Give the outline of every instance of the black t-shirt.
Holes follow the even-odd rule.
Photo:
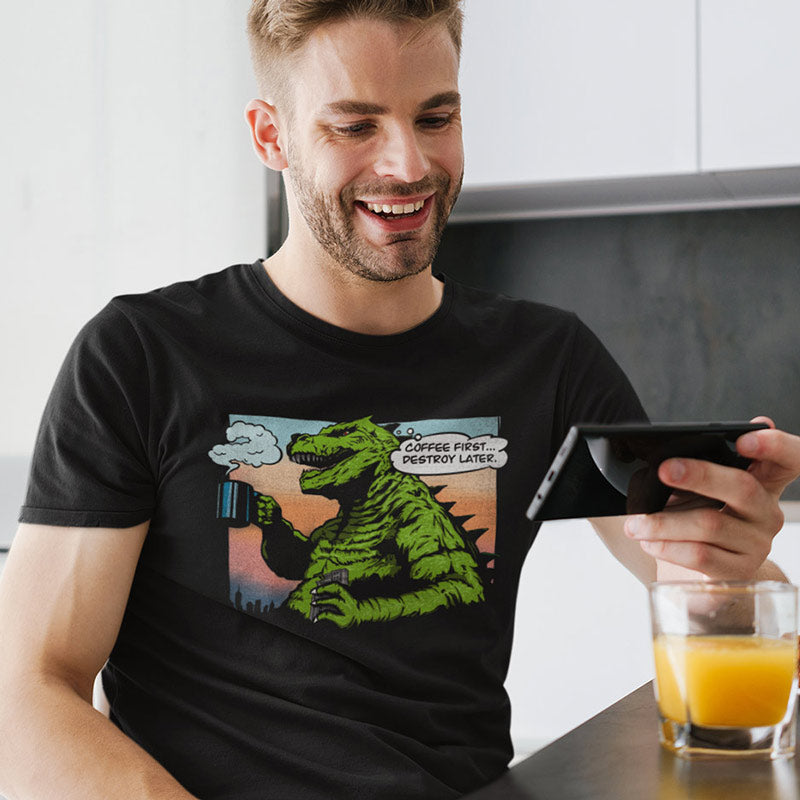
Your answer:
[[[573,315],[539,304],[491,295],[445,279],[443,301],[434,315],[416,328],[395,335],[373,336],[346,331],[307,314],[281,295],[259,261],[141,295],[116,298],[82,330],[66,359],[46,408],[35,451],[22,521],[56,525],[125,527],[151,520],[118,639],[103,674],[114,722],[202,800],[454,798],[487,782],[503,771],[511,755],[509,702],[503,686],[509,660],[519,574],[536,532],[523,513],[571,423],[641,420],[645,415],[629,383],[602,345]]]

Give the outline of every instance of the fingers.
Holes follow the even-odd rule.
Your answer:
[[[312,598],[325,603],[341,604],[345,596],[348,594],[341,584],[334,582],[310,590]]]
[[[800,477],[800,437],[772,428],[749,432],[738,438],[736,445],[738,453],[754,461],[746,471],[719,466],[707,461],[692,459],[668,459],[659,466],[658,478],[668,486],[719,500],[744,517],[758,516],[758,509],[768,502],[767,494],[777,499],[788,484]],[[758,417],[752,420],[774,426],[773,421],[766,417]]]
[[[739,454],[754,460],[748,471],[763,485],[766,490],[774,495],[780,495],[787,485],[800,476],[800,437],[783,431],[771,429],[747,433],[738,439],[736,444]],[[754,421],[772,422],[767,418],[758,418]]]
[[[754,576],[764,559],[755,554],[736,553],[698,541],[654,541],[646,540],[640,542],[642,549],[656,560],[679,566],[714,580],[749,580]]]
[[[338,622],[343,619],[352,603],[352,597],[342,585],[335,583],[331,583],[311,590],[311,606],[319,609],[317,616],[318,620],[326,619]]]
[[[328,611],[322,608],[316,617],[315,622],[322,621],[329,621],[335,623],[338,627],[343,628],[348,627],[348,620],[339,612]]]
[[[666,510],[656,514],[629,517],[624,525],[626,534],[639,542],[643,550],[655,559],[699,572],[713,579],[748,580],[755,576],[769,554],[773,537],[782,529],[783,517],[778,500],[785,487],[800,476],[800,437],[775,429],[773,421],[766,417],[759,417],[752,421],[766,423],[770,428],[748,433],[737,439],[737,452],[753,461],[746,471],[699,460],[683,458],[665,460],[659,467],[658,477],[665,484],[673,488],[682,499],[689,493],[723,503],[723,508],[693,507],[691,503],[675,503]]]
[[[670,459],[660,464],[658,478],[667,485],[679,490],[692,493],[724,503],[727,510],[745,519],[759,519],[771,515],[774,505],[774,498],[752,472],[730,467],[724,467],[704,460],[688,459]]]
[[[643,550],[651,557],[702,573],[713,579],[744,580],[752,578],[768,555],[775,530],[731,515],[723,511],[708,507],[682,511],[674,511],[648,515],[637,515],[626,520],[625,530],[630,537],[638,541]]]
[[[625,530],[630,537],[639,541],[644,551],[653,557],[719,579],[751,579],[769,554],[773,537],[782,527],[783,517],[775,494],[768,491],[752,472],[693,459],[669,459],[659,467],[659,480],[681,492],[689,492],[724,503],[723,509],[712,507],[673,507],[657,514],[632,516],[626,520]]]

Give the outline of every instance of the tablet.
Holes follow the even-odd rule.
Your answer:
[[[554,460],[537,490],[527,512],[527,518],[537,521],[557,519],[611,516],[639,513],[652,513],[663,509],[673,490],[658,480],[657,471],[661,461],[671,457],[698,458],[733,467],[746,468],[751,461],[736,453],[735,440],[744,433],[769,427],[763,423],[738,422],[671,423],[608,425],[576,425],[570,429]]]

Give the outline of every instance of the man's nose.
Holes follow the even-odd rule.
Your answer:
[[[424,178],[430,172],[430,161],[419,139],[419,134],[415,129],[398,128],[387,132],[375,166],[376,173],[381,177],[393,178],[408,183],[414,183]]]

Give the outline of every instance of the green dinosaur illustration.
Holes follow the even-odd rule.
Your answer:
[[[467,532],[462,526],[468,517],[452,517],[448,505],[438,502],[434,495],[444,487],[431,488],[415,475],[399,472],[389,458],[400,443],[392,433],[367,418],[331,425],[314,434],[294,434],[286,450],[290,460],[309,467],[300,477],[301,492],[320,495],[339,501],[340,511],[306,536],[284,519],[275,498],[254,492],[255,523],[263,529],[261,556],[278,575],[300,581],[287,600],[288,606],[313,620],[329,620],[342,627],[429,613],[438,608],[483,601],[484,591],[481,575],[493,554],[481,554],[474,542],[486,529]]]

